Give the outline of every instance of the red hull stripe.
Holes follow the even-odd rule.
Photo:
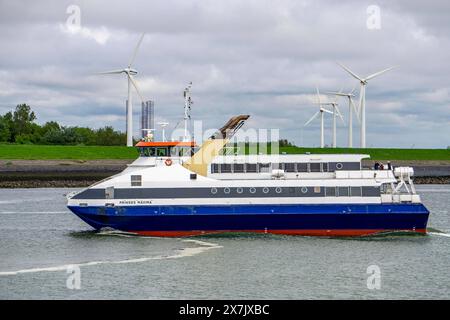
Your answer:
[[[309,230],[305,229],[294,229],[292,230],[288,229],[286,230],[236,230],[204,231],[129,231],[143,236],[166,237],[181,237],[201,235],[209,234],[226,233],[234,232],[265,233],[285,235],[317,236],[331,236],[335,237],[344,236],[366,236],[380,233],[397,232],[412,232],[425,234],[427,229],[403,230],[389,230],[367,229],[348,229],[326,230],[319,230],[313,229]]]

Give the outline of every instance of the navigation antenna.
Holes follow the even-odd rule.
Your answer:
[[[191,107],[193,103],[192,99],[191,98],[191,92],[190,92],[192,85],[192,80],[185,89],[184,92],[185,103],[184,110],[184,141],[192,141],[191,135],[188,139],[188,124],[189,126],[189,132],[191,133],[192,129],[191,116]]]

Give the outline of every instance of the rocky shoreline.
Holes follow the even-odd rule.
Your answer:
[[[80,188],[87,187],[102,179],[79,179],[81,180],[73,179],[24,179],[22,180],[4,180],[0,181],[0,188],[9,188],[7,189],[16,188]],[[417,177],[413,180],[415,184],[450,184],[450,177]]]
[[[100,160],[88,161],[66,160],[2,160],[0,163],[0,188],[80,188],[89,186],[96,182],[120,172],[125,169],[132,160]],[[410,166],[414,167],[415,173],[414,182],[417,184],[450,184],[450,162],[443,161],[392,161],[393,166]],[[372,167],[374,162],[373,160],[363,161],[363,167]]]

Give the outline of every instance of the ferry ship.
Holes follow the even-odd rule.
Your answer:
[[[413,168],[401,167],[378,170],[362,167],[362,160],[370,157],[363,154],[310,154],[252,155],[248,156],[232,155],[223,155],[223,149],[249,116],[241,115],[232,118],[198,149],[194,141],[141,141],[136,144],[140,156],[122,172],[80,191],[68,194],[68,208],[81,219],[97,230],[109,228],[146,236],[177,237],[229,232],[248,232],[312,236],[367,236],[381,233],[406,232],[425,234],[429,213],[416,192],[412,180]]]

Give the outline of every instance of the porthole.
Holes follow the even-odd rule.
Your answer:
[[[227,194],[231,193],[230,192],[230,188],[226,187],[224,189],[224,193]]]
[[[212,189],[211,187],[211,192],[212,194],[216,194],[217,192],[217,188],[213,187]]]
[[[336,165],[336,169],[340,169],[339,170],[343,168],[343,164],[341,163],[337,163]]]
[[[239,187],[236,189],[237,193],[242,194],[243,192],[243,188]]]
[[[265,187],[262,189],[263,193],[267,194],[268,192],[269,194],[269,188],[267,187]]]
[[[280,187],[276,187],[275,192],[279,194],[280,193],[282,192],[282,188]]]
[[[251,194],[252,192],[252,194],[256,193],[256,189],[253,187],[252,186],[249,190]]]
[[[302,187],[301,190],[301,192],[305,194],[306,193],[308,192],[308,188],[306,187]]]

